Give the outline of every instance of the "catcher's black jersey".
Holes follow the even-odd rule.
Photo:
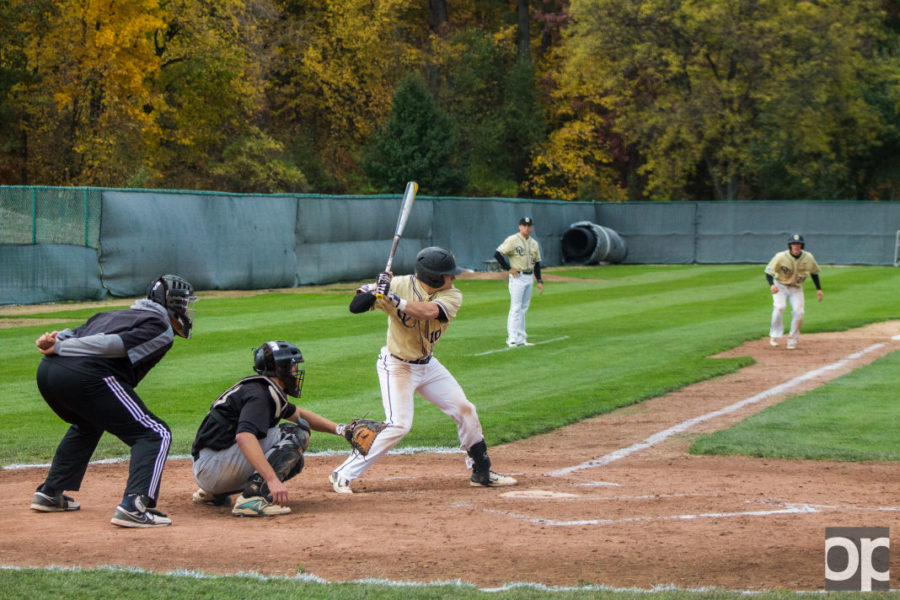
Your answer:
[[[201,449],[223,450],[235,444],[235,435],[242,432],[252,433],[259,439],[264,438],[270,428],[276,426],[281,419],[289,417],[297,411],[296,406],[287,400],[286,394],[272,379],[262,376],[253,376],[243,379],[221,394],[212,405],[209,412],[200,425],[192,447],[192,455],[196,460]]]
[[[65,330],[59,333],[58,355],[44,356],[44,361],[57,361],[68,369],[101,379],[111,375],[133,387],[137,385],[144,377],[163,357],[173,345],[174,335],[165,309],[147,300],[139,300],[128,309],[99,313],[74,330]],[[123,355],[113,356],[94,345],[79,344],[78,340],[105,335],[107,340],[116,339],[116,344]],[[78,347],[78,354],[74,354],[65,348]]]

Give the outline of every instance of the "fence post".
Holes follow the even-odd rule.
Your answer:
[[[32,244],[36,244],[36,188],[32,186],[31,190],[32,194]]]

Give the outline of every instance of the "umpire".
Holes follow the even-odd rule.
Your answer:
[[[149,285],[146,299],[139,299],[128,309],[98,313],[76,329],[45,333],[35,343],[44,356],[37,370],[37,385],[45,401],[70,427],[58,446],[47,476],[34,494],[31,509],[41,512],[78,511],[80,505],[63,492],[79,490],[91,457],[103,433],[110,432],[131,447],[129,474],[122,501],[110,522],[121,527],[144,528],[170,525],[172,520],[156,509],[161,477],[171,441],[171,433],[168,425],[149,410],[134,389],[143,378],[163,357],[173,345],[175,335],[189,339],[192,327],[195,298],[192,285],[177,275],[163,275]]]

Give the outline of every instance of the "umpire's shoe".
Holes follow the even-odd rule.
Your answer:
[[[242,493],[236,500],[231,513],[235,516],[247,516],[251,517],[274,516],[290,513],[291,509],[288,507],[274,504],[265,497],[261,496],[255,496],[247,497]]]
[[[146,528],[166,526],[171,525],[172,521],[164,514],[157,510],[147,507],[147,498],[144,496],[135,495],[133,496],[128,496],[116,509],[114,516],[111,520],[112,524],[122,527],[131,528]]]
[[[49,495],[38,490],[34,495],[31,505],[31,509],[40,512],[57,512],[76,511],[80,509],[80,504],[76,502],[69,496],[59,492],[53,495]]]

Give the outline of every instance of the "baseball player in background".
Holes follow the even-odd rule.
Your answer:
[[[532,236],[533,228],[533,221],[531,217],[523,217],[519,222],[519,232],[506,238],[496,250],[494,256],[503,270],[508,271],[508,286],[511,300],[507,324],[508,335],[506,342],[508,347],[529,346],[534,344],[527,341],[525,319],[531,300],[534,281],[536,279],[539,293],[543,292],[540,263],[541,257],[539,245]]]
[[[388,315],[387,341],[376,362],[387,426],[376,438],[366,457],[355,451],[328,477],[336,493],[351,494],[350,484],[403,439],[412,426],[414,411],[414,392],[418,393],[455,421],[461,446],[467,453],[467,468],[472,468],[471,485],[489,487],[515,485],[516,479],[493,472],[477,411],[454,377],[432,354],[435,346],[457,314],[462,302],[462,292],[453,286],[454,278],[461,272],[451,251],[437,247],[428,247],[418,253],[415,263],[415,274],[395,277],[386,272],[380,274],[376,282],[359,288],[349,307],[350,311],[357,314],[378,308]]]
[[[228,505],[231,495],[240,492],[233,505],[232,515],[254,517],[282,515],[290,512],[288,490],[284,482],[300,473],[304,465],[303,453],[307,450],[311,430],[343,436],[344,425],[335,423],[311,411],[299,408],[288,400],[288,396],[300,399],[305,371],[298,366],[305,361],[296,345],[283,341],[270,341],[257,348],[253,354],[255,375],[243,378],[225,391],[215,400],[199,428],[192,447],[193,475],[200,488],[193,495],[193,501],[199,504]]]
[[[189,339],[192,328],[195,296],[191,284],[176,275],[163,275],[149,285],[147,299],[139,299],[128,309],[97,313],[76,329],[45,333],[35,343],[44,356],[37,370],[37,385],[42,396],[55,413],[71,425],[57,449],[46,478],[33,495],[31,509],[41,512],[79,511],[80,505],[63,492],[79,490],[91,457],[103,433],[110,432],[131,447],[129,474],[122,501],[117,507],[110,523],[127,528],[145,528],[171,525],[171,519],[156,509],[161,479],[171,440],[171,433],[167,424],[148,409],[134,388],[173,346],[174,335]]]
[[[787,301],[791,301],[792,319],[786,346],[789,350],[797,348],[801,325],[803,321],[805,304],[802,286],[807,277],[811,278],[816,288],[817,299],[820,303],[824,297],[819,278],[819,268],[812,254],[804,250],[805,243],[801,235],[793,233],[788,240],[788,250],[777,253],[766,266],[765,274],[773,299],[773,309],[770,330],[770,345],[776,347],[784,332],[783,319]]]

